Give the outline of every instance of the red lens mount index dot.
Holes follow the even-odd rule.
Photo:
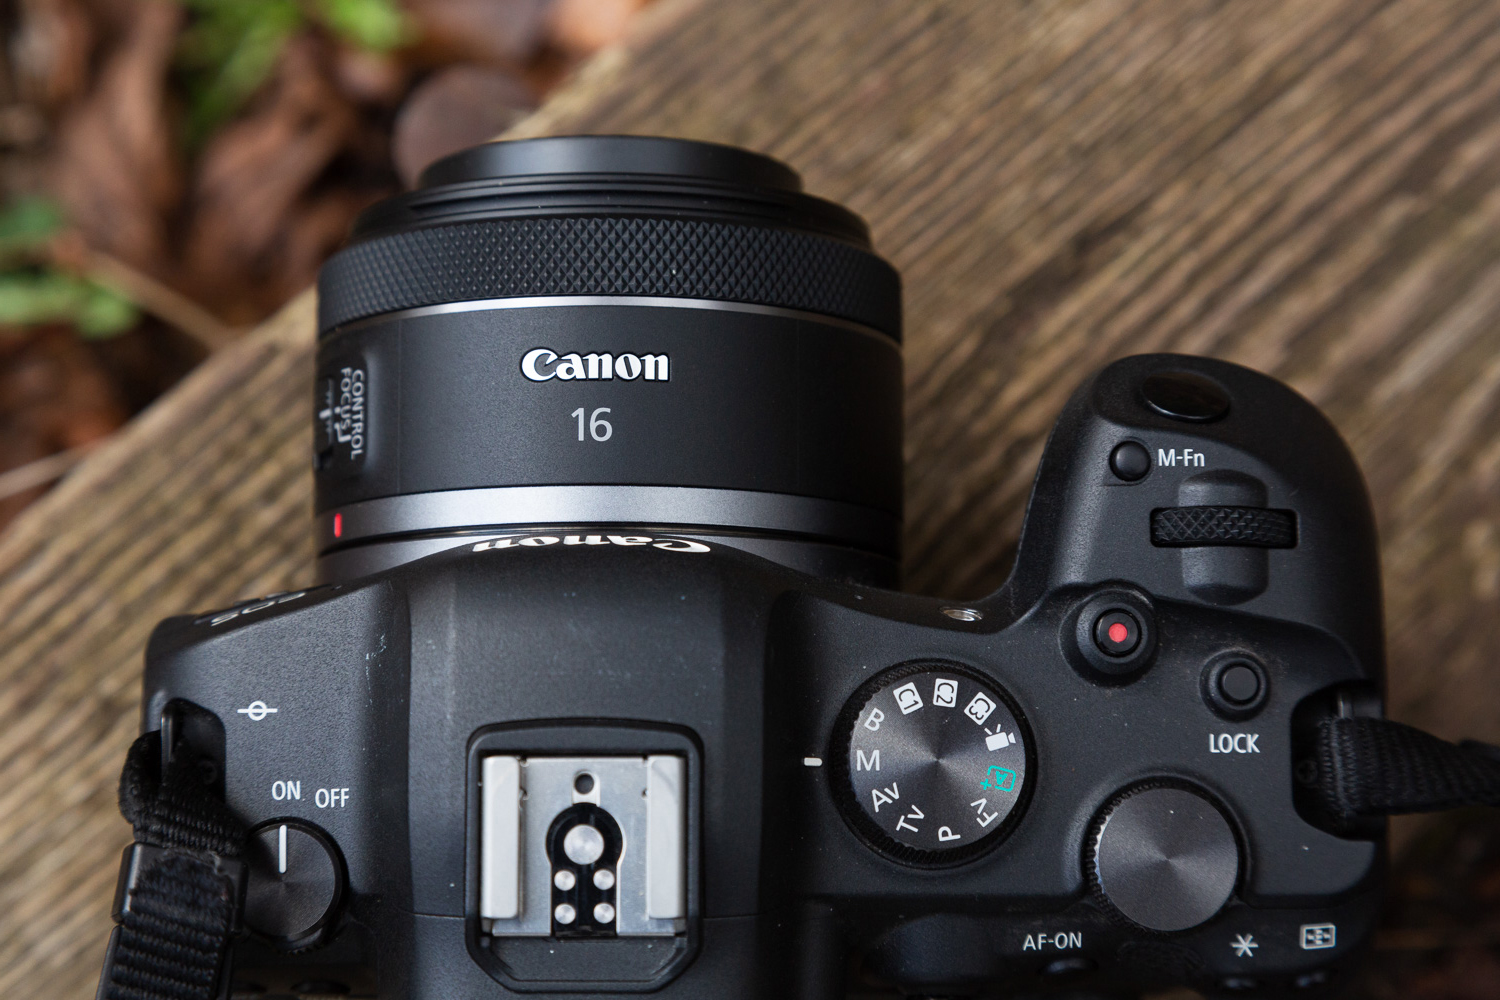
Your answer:
[[[1120,622],[1114,622],[1108,626],[1108,635],[1111,642],[1118,644],[1123,644],[1129,636],[1129,630],[1126,625]]]
[[[333,534],[336,539],[342,536],[342,513],[335,513],[333,517]]]

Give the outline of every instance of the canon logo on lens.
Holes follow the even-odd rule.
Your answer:
[[[581,354],[575,353],[560,354],[547,348],[535,348],[524,355],[520,366],[522,374],[531,381],[542,382],[555,378],[561,380],[607,380],[618,378],[626,381],[642,378],[647,381],[669,381],[669,359],[667,354],[646,355],[598,353]]]

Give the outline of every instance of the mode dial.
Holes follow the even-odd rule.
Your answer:
[[[845,810],[853,825],[872,845],[901,861],[923,865],[958,862],[995,843],[1027,796],[1029,740],[1009,699],[994,685],[967,670],[938,662],[897,667],[864,686],[848,703],[837,731],[845,746],[834,749]]]
[[[1091,874],[1097,891],[1129,921],[1156,932],[1183,931],[1206,921],[1226,904],[1238,879],[1239,856],[1236,838],[1230,825],[1218,808],[1202,795],[1179,787],[1159,786],[1128,791],[1116,797],[1096,821],[1090,847]]]

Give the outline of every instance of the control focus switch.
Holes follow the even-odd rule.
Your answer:
[[[296,820],[273,820],[254,829],[249,836],[245,926],[281,950],[296,951],[324,943],[335,922],[343,899],[346,877],[342,858],[333,842],[318,827]]]
[[[1234,891],[1239,875],[1239,852],[1234,832],[1222,812],[1204,796],[1179,787],[1155,786],[1125,792],[1114,799],[1095,822],[1089,846],[1088,873],[1097,894],[1118,913],[1136,925],[1157,932],[1180,932],[1203,923],[1220,911]]]
[[[868,844],[895,860],[922,867],[963,861],[994,845],[1018,818],[1030,790],[1027,784],[1030,740],[1014,704],[992,682],[953,664],[926,662],[897,667],[873,679],[851,698],[839,720],[830,757],[835,767],[835,789],[847,820]]]

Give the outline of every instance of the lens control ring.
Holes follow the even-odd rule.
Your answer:
[[[375,237],[343,249],[326,263],[319,279],[319,329],[325,335],[351,322],[388,312],[452,302],[516,297],[578,295],[654,296],[746,303],[819,313],[870,327],[899,340],[900,328],[899,280],[889,265],[868,250],[819,235],[728,222],[674,218],[569,216],[509,219],[418,228]]]

